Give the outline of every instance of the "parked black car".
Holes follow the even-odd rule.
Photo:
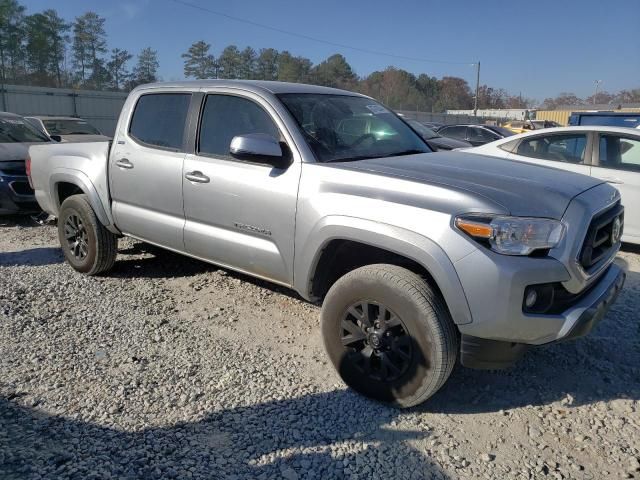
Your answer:
[[[407,122],[427,143],[432,149],[440,151],[445,150],[452,150],[456,148],[467,148],[473,146],[468,142],[452,138],[443,137],[433,130],[427,127],[423,124],[415,120],[407,120]]]
[[[487,125],[476,125],[465,124],[461,125],[447,125],[437,130],[437,133],[445,137],[465,141],[469,143],[473,146],[483,145],[490,142],[510,136],[515,134],[511,131],[502,127]]]
[[[27,178],[25,160],[28,154],[28,149],[31,144],[51,141],[44,134],[40,132],[18,115],[0,111],[0,215],[23,213],[32,213],[39,212],[40,208],[35,199],[34,192],[30,186]]]

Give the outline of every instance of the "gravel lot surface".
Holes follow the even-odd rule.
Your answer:
[[[130,240],[122,240],[116,268],[106,276],[86,278],[62,262],[54,226],[37,226],[29,220],[0,219],[0,479],[208,478],[361,479],[573,478],[577,479],[640,478],[640,255],[633,251],[621,252],[619,260],[630,270],[626,286],[614,308],[588,338],[533,350],[512,371],[484,372],[457,368],[446,386],[425,405],[406,411],[394,410],[364,399],[346,389],[325,359],[318,324],[319,310],[286,290]]]

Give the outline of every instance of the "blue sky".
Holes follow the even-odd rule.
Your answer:
[[[392,1],[372,0],[326,0],[311,2],[300,0],[184,0],[190,3],[282,29],[351,46],[409,57],[465,63],[481,61],[481,83],[540,100],[563,91],[571,91],[582,97],[592,94],[595,80],[603,80],[602,89],[609,91],[640,87],[640,0],[469,0],[465,1],[445,0]],[[193,41],[202,39],[212,44],[215,55],[228,44],[258,48],[271,47],[307,57],[316,63],[334,53],[342,53],[360,76],[393,65],[415,73],[423,72],[436,76],[451,75],[463,77],[473,86],[475,79],[475,69],[467,64],[454,65],[397,59],[332,46],[267,30],[189,8],[169,0],[66,0],[60,3],[49,0],[21,0],[30,13],[53,7],[68,20],[88,10],[93,10],[105,17],[110,47],[120,47],[135,53],[147,45],[159,51],[160,73],[164,80],[183,79],[181,55]]]

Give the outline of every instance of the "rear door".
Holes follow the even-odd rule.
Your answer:
[[[571,171],[587,175],[591,174],[591,138],[587,132],[575,132],[558,134],[529,136],[521,140],[513,152],[509,154],[507,158]]]
[[[594,165],[592,169],[592,175],[611,184],[621,192],[622,202],[625,207],[625,223],[623,240],[635,243],[640,243],[640,136],[614,133],[600,133],[594,147]]]
[[[184,202],[186,221],[184,232],[185,249],[188,253],[200,258],[282,284],[291,285],[293,278],[293,256],[297,194],[301,168],[299,155],[290,147],[293,143],[277,114],[267,101],[253,93],[221,89],[204,95],[195,144],[185,160],[183,180]],[[236,159],[229,154],[231,139],[242,134],[266,134],[279,139],[285,150],[291,154],[292,162],[288,168],[281,169],[268,165]]]
[[[123,130],[116,133],[109,166],[113,216],[117,227],[124,233],[171,249],[184,250],[183,237],[184,218],[182,192],[182,173],[185,154],[184,147],[185,127],[191,94],[182,92],[142,94],[136,102],[128,125],[118,126]]]

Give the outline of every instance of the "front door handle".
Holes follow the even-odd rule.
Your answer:
[[[192,182],[201,183],[209,183],[210,179],[210,178],[199,171],[191,171],[193,172],[188,172],[185,174],[185,178],[190,181]]]
[[[134,166],[128,159],[124,158],[120,159],[115,162],[117,166],[126,169],[130,169],[134,168]]]

